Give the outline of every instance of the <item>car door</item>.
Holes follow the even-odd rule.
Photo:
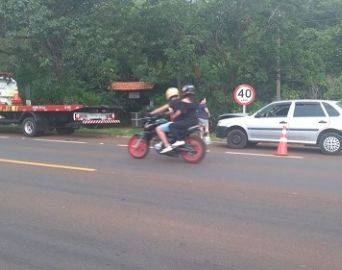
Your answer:
[[[287,121],[289,111],[291,106],[291,102],[287,101],[288,102],[280,102],[272,103],[262,109],[253,116],[248,126],[249,140],[265,141],[278,141],[280,137],[282,128],[287,125],[288,119]]]
[[[296,101],[294,110],[293,115],[289,120],[288,141],[293,142],[315,144],[318,136],[321,131],[322,130],[329,126],[330,119],[325,112],[322,105],[320,101]]]

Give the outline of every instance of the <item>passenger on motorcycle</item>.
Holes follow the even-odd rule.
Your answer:
[[[180,105],[180,98],[179,91],[176,87],[172,87],[167,89],[165,94],[166,98],[169,102],[157,108],[149,114],[154,115],[166,112],[170,115],[170,119],[171,121],[164,124],[160,125],[156,128],[156,132],[161,141],[165,147],[165,148],[170,149],[172,150],[171,146],[169,142],[165,133],[170,131],[170,124],[172,124],[175,119],[174,114],[179,109]],[[160,152],[163,153],[165,152]]]

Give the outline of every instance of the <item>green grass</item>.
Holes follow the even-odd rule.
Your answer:
[[[140,129],[142,128],[119,127],[114,127],[116,128],[84,128],[76,129],[75,132],[76,135],[89,136],[130,136],[142,130]],[[0,125],[0,134],[1,132],[8,133],[13,133],[18,134],[16,133],[22,134],[21,126],[19,125]]]
[[[75,130],[75,135],[88,136],[99,136],[120,137],[129,137],[136,133],[137,133],[143,130],[141,128],[123,127],[115,127],[113,128],[83,128]],[[0,134],[1,132],[8,133],[17,133],[22,134],[21,127],[17,125],[0,125]],[[216,139],[215,133],[211,133],[210,136],[212,140],[222,140],[217,138]]]
[[[9,125],[0,125],[0,132],[11,133],[20,133],[21,131],[21,127],[17,125],[13,125],[11,124]]]

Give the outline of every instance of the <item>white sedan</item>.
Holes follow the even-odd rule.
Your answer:
[[[262,108],[252,115],[232,118],[220,119],[217,124],[216,131],[217,138],[226,138],[228,147],[235,148],[243,148],[250,144],[254,144],[260,142],[278,142],[283,128],[286,127],[288,132],[288,143],[292,143],[319,146],[322,152],[326,154],[336,154],[342,149],[342,104],[340,101],[322,100],[287,100],[274,102]]]

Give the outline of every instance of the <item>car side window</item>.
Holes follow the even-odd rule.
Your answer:
[[[338,111],[329,104],[325,102],[323,102],[323,104],[325,108],[325,109],[330,117],[338,117],[340,115]]]
[[[316,102],[306,103],[297,102],[295,106],[294,115],[294,117],[321,117],[325,116],[325,114],[320,104]]]
[[[273,117],[287,117],[287,116],[291,103],[278,103],[276,104],[272,104],[269,106],[268,106],[261,111],[256,115],[257,118],[264,117],[262,118],[268,117],[266,118]]]

